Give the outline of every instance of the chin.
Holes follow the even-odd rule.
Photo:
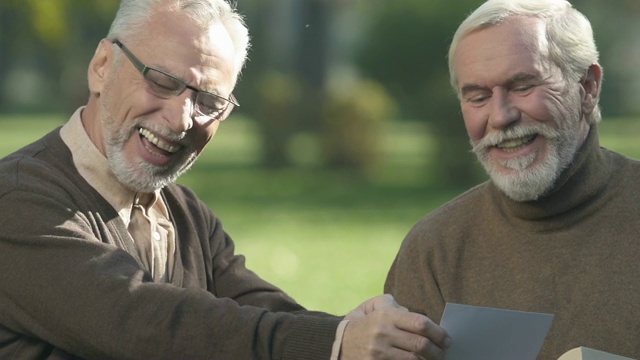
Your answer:
[[[559,173],[559,163],[555,157],[552,157],[543,163],[532,166],[523,170],[512,170],[505,173],[504,169],[498,170],[492,167],[487,169],[492,180],[497,187],[508,197],[516,201],[528,201],[537,200],[552,188]]]

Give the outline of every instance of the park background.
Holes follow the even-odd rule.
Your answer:
[[[192,187],[222,221],[252,270],[286,290],[308,308],[344,314],[365,299],[382,292],[384,279],[405,234],[424,215],[486,177],[470,151],[455,95],[449,88],[446,58],[448,43],[458,24],[481,0],[237,0],[237,7],[246,17],[253,44],[245,70],[235,92],[241,105],[223,125],[196,165],[179,182]],[[86,68],[98,41],[105,36],[118,4],[117,0],[0,0],[0,157],[5,155],[64,123],[73,110],[87,101]],[[603,145],[633,157],[640,157],[640,21],[640,0],[572,0],[573,4],[592,20],[605,72],[602,99],[604,120],[600,128]]]

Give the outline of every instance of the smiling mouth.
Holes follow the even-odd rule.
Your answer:
[[[139,128],[138,130],[139,134],[152,144],[158,148],[165,151],[170,154],[173,154],[177,152],[181,149],[181,145],[174,145],[167,142],[161,139],[156,136],[150,131],[144,128]]]
[[[496,147],[506,152],[511,153],[515,152],[523,148],[534,141],[538,135],[536,134],[518,138],[504,141],[496,145]]]

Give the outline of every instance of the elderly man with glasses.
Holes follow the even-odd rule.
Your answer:
[[[108,35],[98,45],[88,69],[89,100],[66,124],[0,161],[0,359],[366,359],[396,359],[439,358],[449,341],[444,331],[422,315],[412,313],[397,305],[392,297],[383,295],[368,300],[345,317],[308,311],[276,287],[245,268],[243,256],[235,254],[233,241],[210,210],[188,189],[174,181],[191,166],[237,103],[232,92],[246,58],[249,37],[241,16],[225,0],[123,0]]]

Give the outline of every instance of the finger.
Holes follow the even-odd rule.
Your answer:
[[[395,339],[394,340],[394,344],[399,350],[414,354],[422,359],[436,360],[445,359],[445,350],[426,337],[407,332],[403,332],[405,333]]]
[[[400,306],[395,300],[393,296],[389,294],[384,294],[378,296],[374,298],[373,306],[374,306],[373,310],[377,310],[391,308],[396,308],[400,307]]]
[[[403,360],[440,360],[445,358],[440,358],[436,357],[432,358],[424,358],[417,354],[412,352],[397,348],[389,349],[388,355],[390,355],[384,359]]]
[[[399,312],[395,324],[397,328],[414,334],[423,336],[440,348],[445,349],[450,346],[451,340],[446,331],[426,316],[420,314],[408,312]]]
[[[405,311],[409,311],[407,309],[399,305],[395,300],[392,295],[388,294],[379,295],[369,299],[360,305],[357,309],[366,315],[374,312],[379,310],[392,309],[397,309]]]
[[[402,306],[396,302],[395,298],[390,294],[384,294],[375,298],[376,301],[374,302],[375,306],[374,310],[387,309],[397,309],[405,311],[409,311],[406,307]]]

